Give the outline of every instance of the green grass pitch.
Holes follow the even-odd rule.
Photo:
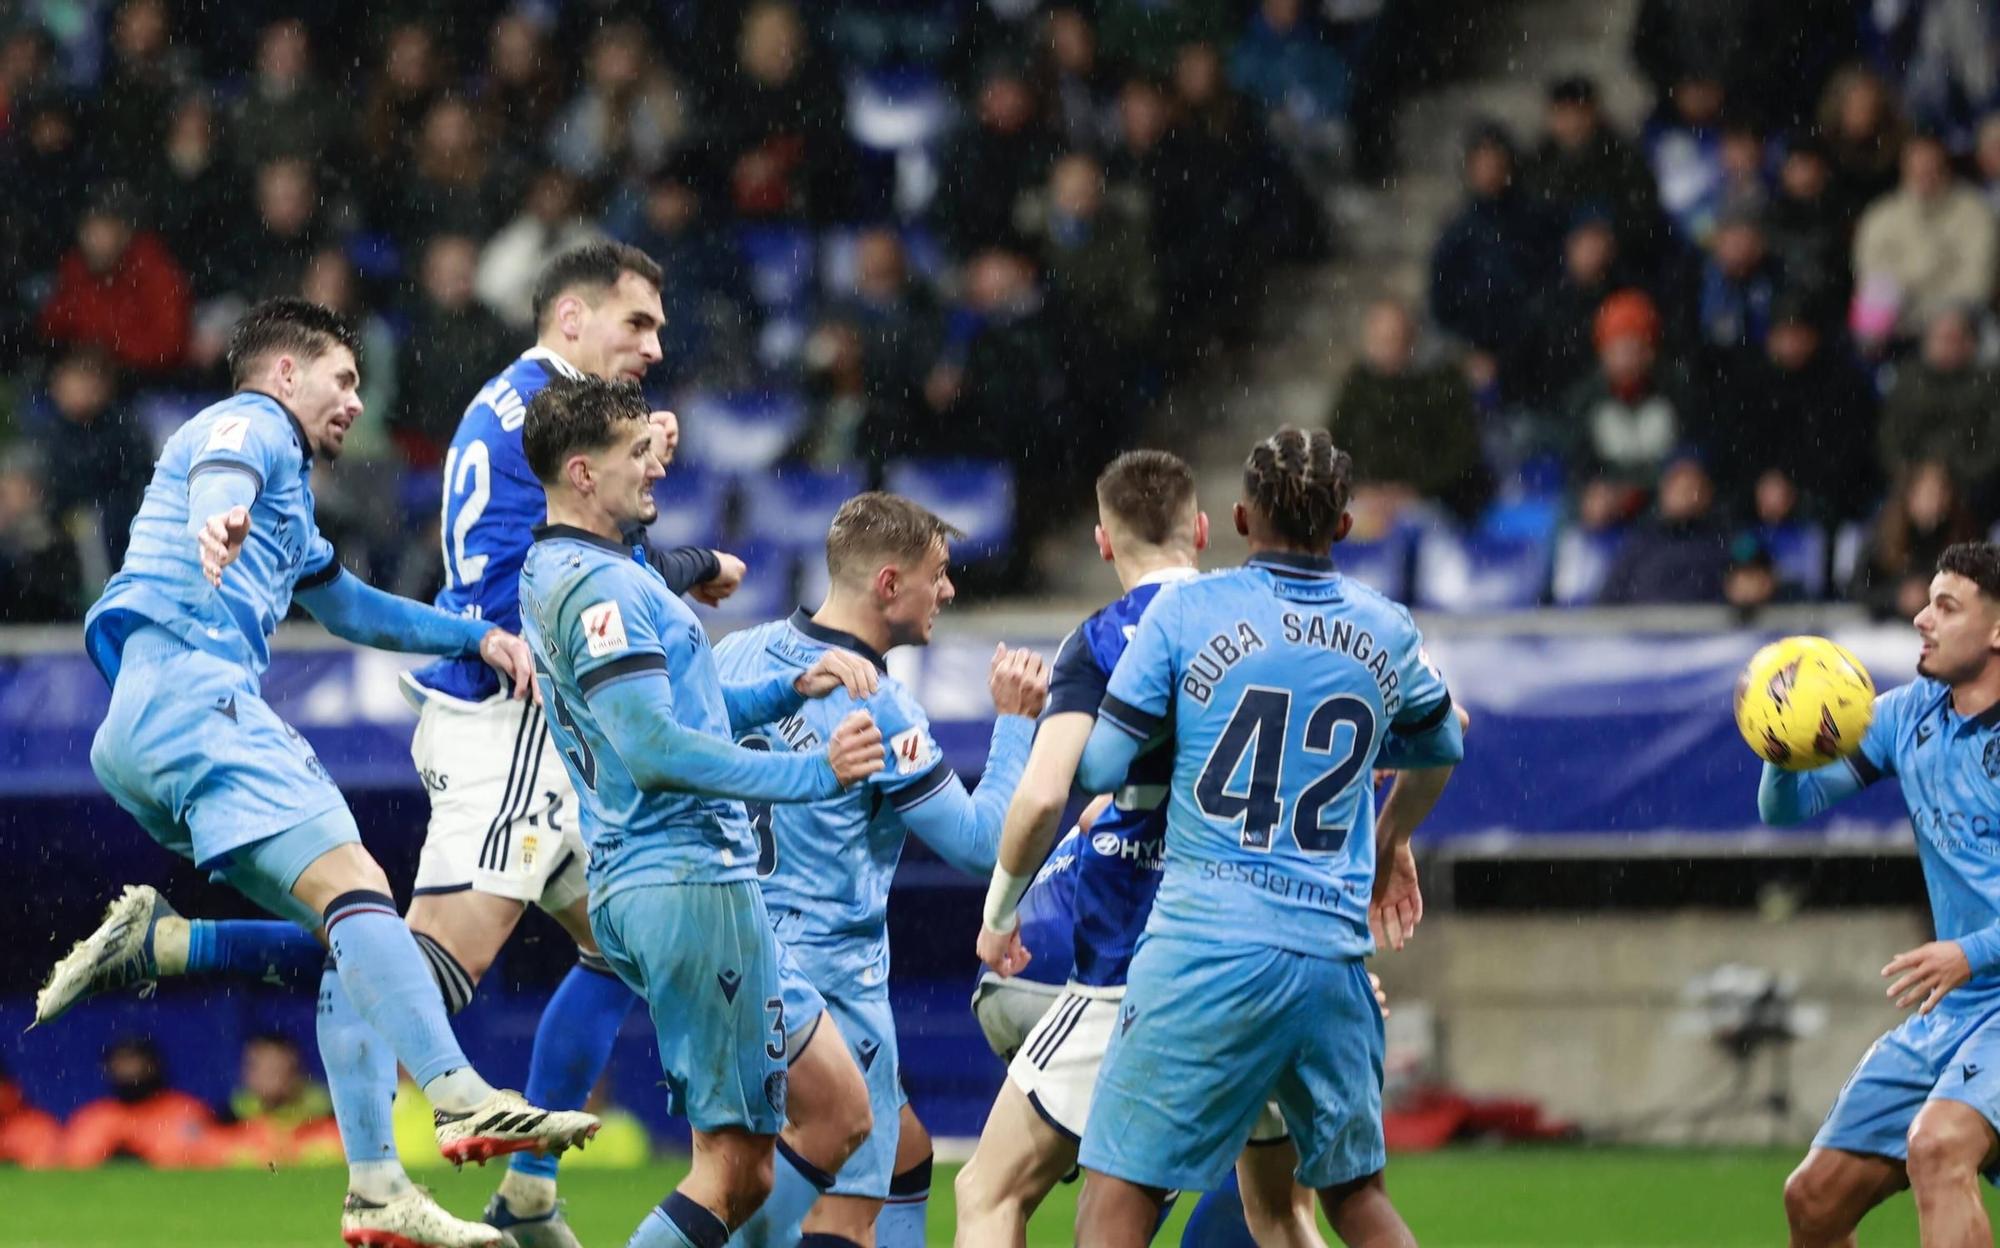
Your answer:
[[[1797,1151],[1662,1151],[1559,1149],[1451,1151],[1392,1160],[1391,1191],[1426,1248],[1715,1248],[1782,1243],[1784,1231],[1779,1192]],[[340,1178],[332,1171],[166,1173],[119,1167],[90,1173],[0,1171],[0,1242],[19,1248],[277,1248],[335,1244]],[[679,1170],[668,1162],[643,1171],[578,1171],[563,1180],[572,1222],[587,1248],[619,1248],[642,1215],[671,1185]],[[499,1167],[420,1175],[456,1213],[475,1214],[499,1177]],[[1862,1244],[1899,1245],[1916,1243],[1914,1208],[1906,1194],[1876,1212],[1862,1228]],[[1076,1186],[1060,1188],[1031,1225],[1032,1245],[1069,1245]],[[928,1216],[932,1244],[950,1243],[952,1167],[941,1167]],[[1191,1201],[1184,1201],[1158,1244],[1175,1244]]]

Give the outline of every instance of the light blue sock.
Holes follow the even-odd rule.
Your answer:
[[[550,1110],[581,1110],[607,1063],[619,1030],[636,997],[600,960],[587,958],[571,969],[545,1007],[537,1027],[524,1094],[533,1105]],[[510,1170],[553,1180],[559,1168],[556,1156],[523,1152],[512,1154]]]
[[[712,1212],[677,1191],[672,1193],[647,1215],[628,1243],[628,1248],[723,1248],[728,1236],[726,1224]]]
[[[1182,1248],[1255,1248],[1255,1241],[1248,1228],[1243,1209],[1236,1172],[1232,1167],[1223,1185],[1203,1195],[1192,1212],[1181,1239]]]
[[[927,1204],[932,1180],[933,1158],[927,1156],[923,1161],[892,1178],[888,1198],[878,1216],[876,1227],[877,1248],[927,1248]]]
[[[799,1155],[781,1138],[776,1142],[773,1187],[768,1199],[736,1233],[733,1242],[747,1248],[791,1248],[799,1242],[802,1222],[816,1201],[833,1184],[833,1176]]]
[[[325,930],[343,984],[356,1012],[388,1042],[395,1057],[428,1092],[433,1082],[452,1072],[470,1067],[450,1027],[439,989],[410,932],[387,895],[368,891],[353,891],[335,898],[325,909]],[[436,1104],[451,1113],[472,1109],[472,1104]]]
[[[355,1011],[341,977],[322,952],[323,971],[319,989],[316,1025],[317,1040],[345,1156],[356,1176],[355,1190],[372,1199],[386,1199],[405,1186],[394,1141],[392,1105],[396,1086],[396,1059],[385,1042]]]
[[[224,921],[190,920],[185,973],[230,975],[281,987],[303,987],[318,981],[326,959],[326,950],[314,936],[292,923],[279,921],[238,920]]]

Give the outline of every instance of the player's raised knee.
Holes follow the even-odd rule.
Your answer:
[[[1918,1115],[1907,1135],[1907,1169],[1912,1186],[1922,1186],[1927,1183],[1964,1181],[1975,1173],[1993,1150],[1994,1131],[1974,1109],[1954,1102],[1934,1101]]]

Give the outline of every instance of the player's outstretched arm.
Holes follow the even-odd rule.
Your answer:
[[[955,868],[974,875],[987,875],[994,870],[1006,814],[1025,768],[1035,730],[1034,721],[1047,701],[1050,671],[1040,655],[1029,649],[1010,649],[1003,644],[997,647],[989,668],[989,685],[997,712],[985,768],[977,788],[969,793],[954,773],[928,800],[900,810],[906,825]]]
[[[379,590],[334,564],[327,569],[301,580],[296,599],[331,633],[346,640],[376,648],[437,655],[468,655],[481,653],[481,643],[494,628],[490,623],[439,610],[430,605]]]
[[[1086,793],[1095,794],[1110,793],[1122,786],[1132,763],[1137,757],[1144,743],[1141,738],[1104,715],[1100,715],[1087,739],[1077,770],[1076,785]]]
[[[806,671],[795,676],[782,670],[760,680],[734,684],[725,682],[721,688],[732,731],[739,733],[792,716],[806,700],[828,696],[836,690],[845,689],[856,702],[864,702],[879,689],[879,674],[872,662],[846,650],[829,649]]]
[[[1771,826],[1791,826],[1813,818],[1866,787],[1848,760],[1839,761],[1808,771],[1787,771],[1765,761],[1759,785],[1758,806],[1760,819]]]
[[[674,720],[671,689],[663,668],[607,682],[586,695],[601,728],[639,788],[651,791],[672,790],[726,798],[779,802],[819,801],[880,770],[884,761],[880,733],[866,712],[855,712],[837,728],[826,749],[804,753],[750,750],[685,727]]]

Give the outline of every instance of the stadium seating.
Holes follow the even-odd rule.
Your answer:
[[[660,515],[648,529],[648,538],[654,545],[666,548],[688,545],[714,546],[723,537],[730,494],[730,480],[725,476],[696,467],[683,467],[676,465],[654,491]]]
[[[1596,531],[1570,526],[1563,529],[1556,539],[1552,577],[1551,597],[1558,606],[1580,606],[1595,603],[1600,595],[1624,536],[1622,530]]]
[[[1010,468],[996,462],[907,460],[892,464],[885,475],[884,488],[924,505],[967,535],[954,545],[954,557],[963,562],[980,562],[1005,552],[1012,534],[1014,511],[1014,482]]]
[[[1519,609],[1540,605],[1549,579],[1553,545],[1545,538],[1531,533],[1518,536],[1477,532],[1463,535],[1443,525],[1427,529],[1418,541],[1415,584],[1415,606],[1448,611]]]
[[[1335,563],[1345,574],[1398,601],[1405,600],[1409,584],[1409,566],[1413,551],[1413,538],[1408,532],[1397,530],[1382,538],[1371,541],[1346,540],[1334,548]]]
[[[783,389],[726,393],[699,392],[680,400],[675,410],[682,416],[682,438],[679,454],[687,462],[730,473],[756,472],[771,466],[785,453],[806,423],[807,413],[801,397]]]
[[[834,514],[847,499],[865,489],[865,479],[853,470],[820,471],[796,467],[788,467],[744,479],[741,491],[742,508],[738,532],[744,539],[795,552],[823,550]]]

